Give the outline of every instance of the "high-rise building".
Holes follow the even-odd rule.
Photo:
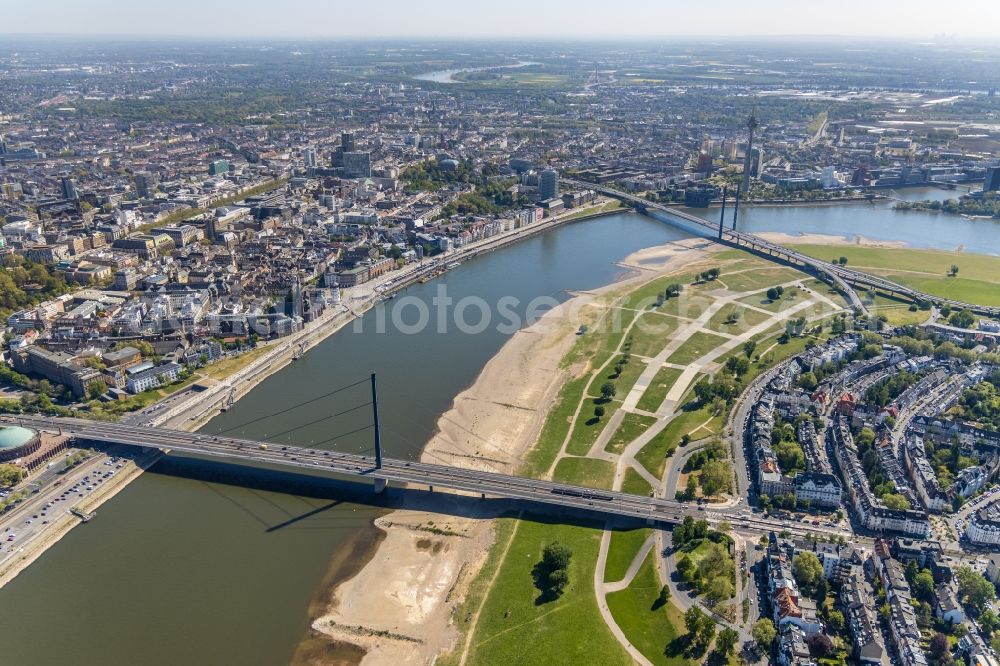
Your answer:
[[[559,196],[559,175],[557,171],[553,169],[547,169],[540,172],[539,187],[539,195],[541,200],[547,200],[555,198]]]
[[[367,178],[371,177],[371,164],[370,153],[366,152],[343,152],[343,169],[345,178]]]
[[[306,168],[313,168],[317,166],[317,154],[315,148],[306,148],[304,152],[304,164]]]
[[[987,169],[985,182],[984,183],[984,191],[1000,191],[1000,166],[992,166]]]
[[[62,195],[64,199],[77,200],[80,198],[78,191],[72,179],[68,177],[61,177],[61,183]]]
[[[355,147],[353,133],[347,131],[343,131],[341,137],[341,147],[343,153],[355,152]]]
[[[229,169],[229,164],[227,160],[215,160],[210,163],[209,168],[209,175],[213,176],[227,173]]]

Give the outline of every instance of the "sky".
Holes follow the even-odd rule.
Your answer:
[[[987,0],[691,0],[367,0],[164,0],[157,2],[130,0],[0,0],[3,9],[0,33],[15,34],[134,35],[170,35],[216,38],[248,37],[373,38],[410,37],[447,38],[593,38],[806,35],[831,35],[917,39],[973,39],[1000,36],[1000,0]]]

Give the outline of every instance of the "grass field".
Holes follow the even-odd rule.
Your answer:
[[[721,431],[723,420],[721,416],[715,417],[705,407],[680,412],[669,422],[662,432],[657,435],[636,454],[636,460],[652,474],[658,478],[662,477],[667,456],[672,454],[678,445],[683,435],[688,434],[694,440],[710,436]]]
[[[738,302],[773,312],[777,313],[795,305],[799,302],[799,291],[797,287],[788,287],[780,298],[773,301],[767,298],[765,293],[756,294],[741,298]]]
[[[630,335],[632,342],[631,352],[636,355],[647,357],[654,357],[666,347],[670,340],[671,334],[675,332],[682,322],[677,318],[654,311],[641,313],[636,319]]]
[[[592,206],[580,209],[562,218],[567,221],[599,213],[607,212],[621,209],[621,202],[615,199],[600,205]]]
[[[536,477],[548,470],[559,451],[569,429],[571,419],[590,379],[586,374],[565,384],[546,419],[538,439],[528,454],[525,463],[519,472],[523,476]]]
[[[657,421],[654,417],[631,413],[626,413],[620,425],[608,441],[605,450],[615,454],[619,454],[624,450],[626,446],[644,432]]]
[[[709,320],[706,327],[714,331],[725,333],[732,335],[738,335],[768,320],[770,315],[734,304],[724,307]],[[734,323],[726,323],[728,318],[735,313],[738,317]]]
[[[645,390],[638,402],[636,406],[640,409],[652,412],[659,408],[671,388],[680,376],[682,371],[676,368],[668,367],[663,367],[658,371],[649,385]]]
[[[614,466],[610,461],[590,458],[572,457],[561,458],[556,466],[555,477],[561,481],[570,484],[602,489],[611,489]]]
[[[661,586],[657,578],[653,563],[654,553],[650,553],[630,586],[623,590],[609,594],[607,598],[608,607],[617,623],[631,643],[648,659],[654,664],[669,666],[686,666],[700,663],[680,656],[667,656],[667,647],[676,642],[684,632],[683,616],[671,602],[659,608],[654,606],[660,592]]]
[[[725,338],[702,331],[698,331],[680,346],[667,360],[668,362],[681,365],[686,365],[702,357],[709,352],[726,342]]]
[[[605,582],[615,582],[623,579],[629,567],[645,541],[652,532],[651,528],[634,528],[630,529],[612,530],[604,578]]]
[[[648,495],[652,488],[646,480],[640,474],[630,467],[626,469],[621,488],[622,492],[639,495]]]
[[[505,557],[483,573],[490,574],[498,567],[497,579],[486,595],[467,663],[481,665],[584,663],[623,665],[631,663],[602,620],[597,604],[593,581],[601,534],[596,525],[592,527],[523,520],[517,527]],[[557,540],[573,551],[569,569],[569,584],[561,597],[554,601],[539,603],[539,591],[534,585],[530,570],[540,559],[545,546]],[[445,664],[459,663],[452,655],[438,661]],[[459,615],[459,627],[463,625],[469,615]]]
[[[879,248],[846,246],[794,245],[792,248],[821,259],[830,260],[843,256],[847,258],[849,267],[888,277],[895,281],[933,295],[986,305],[1000,305],[1000,257],[941,251],[900,248]],[[952,264],[959,266],[958,277],[947,277]]]
[[[801,279],[805,277],[803,273],[794,269],[778,266],[772,263],[764,263],[766,264],[736,273],[723,272],[719,279],[730,291],[741,292],[747,292],[767,288]]]

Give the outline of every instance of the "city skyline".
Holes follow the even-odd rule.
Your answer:
[[[469,6],[456,0],[433,0],[418,6],[393,0],[373,5],[336,6],[304,0],[289,0],[280,10],[259,0],[237,3],[228,0],[207,4],[184,0],[173,3],[169,12],[151,10],[150,6],[124,5],[106,0],[80,4],[64,0],[43,0],[7,8],[4,33],[19,34],[108,36],[113,35],[224,38],[375,38],[603,38],[750,37],[818,35],[842,37],[882,37],[906,39],[979,39],[997,35],[1000,22],[1000,6],[968,0],[956,0],[944,14],[938,5],[922,0],[915,2],[892,0],[876,4],[847,0],[817,19],[815,4],[767,0],[750,4],[726,0],[710,0],[695,6],[658,3],[648,0],[626,0],[608,11],[599,3],[575,3],[559,0],[541,6],[522,0],[497,5]]]

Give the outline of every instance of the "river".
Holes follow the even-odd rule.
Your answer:
[[[168,460],[131,484],[85,526],[76,529],[0,592],[0,663],[26,665],[72,664],[76,666],[141,663],[145,666],[240,664],[246,666],[287,664],[308,626],[310,602],[329,574],[331,557],[346,546],[372,539],[375,509],[348,503],[331,506],[340,493],[319,487],[297,495],[219,482],[220,474],[240,474],[239,470],[203,463],[181,465]],[[373,333],[377,312],[372,310],[361,320],[368,332],[357,335],[349,325],[270,378],[203,430],[212,431],[241,424],[378,372],[384,443],[388,455],[415,458],[455,396],[470,383],[508,337],[492,328],[473,336],[453,327],[443,336],[434,327],[418,334]],[[615,264],[633,251],[685,236],[674,228],[635,214],[621,214],[562,226],[469,262],[447,273],[443,279],[412,287],[404,294],[428,301],[443,284],[454,299],[477,294],[492,303],[509,294],[521,300],[520,312],[536,296],[565,300],[568,291],[592,288],[612,282],[623,270]],[[307,407],[234,429],[249,436],[275,435],[325,414],[344,410],[367,401],[363,385]],[[365,409],[278,438],[310,445],[368,422]],[[334,444],[353,452],[368,447],[372,436],[366,431]],[[281,479],[250,477],[252,483],[274,486]]]
[[[875,240],[900,241],[916,247],[1000,255],[1000,222],[989,220],[976,220],[940,213],[916,211],[894,211],[892,202],[881,201],[875,204],[856,203],[809,206],[761,206],[741,207],[738,216],[738,229],[749,232],[816,233],[850,237],[861,236]],[[895,193],[900,199],[913,200],[958,198],[963,191],[921,187],[902,189]],[[719,208],[683,210],[718,223]],[[726,226],[732,225],[733,206],[731,201],[726,211]]]
[[[350,488],[212,463],[168,458],[107,503],[91,523],[76,529],[0,592],[0,662],[27,666],[61,664],[88,666],[140,663],[151,666],[239,664],[269,666],[287,664],[307,631],[310,607],[332,575],[345,572],[330,564],[340,555],[367,551],[376,534],[370,523],[377,509],[352,503]],[[473,336],[451,326],[445,335],[432,327],[414,335],[375,332],[377,310],[362,317],[363,335],[348,326],[269,379],[204,429],[356,451],[369,449],[370,430],[324,442],[368,423],[364,384],[299,409],[255,420],[366,377],[371,371],[378,372],[385,448],[390,456],[415,458],[455,396],[469,384],[508,337],[492,328]],[[622,270],[615,263],[633,251],[685,236],[679,230],[636,214],[621,214],[564,225],[468,262],[429,284],[412,286],[405,294],[427,303],[444,284],[454,299],[477,294],[493,305],[502,296],[516,296],[520,313],[530,299],[544,295],[563,301],[569,291],[609,284]],[[742,209],[742,229],[815,232],[910,240],[916,245],[1000,253],[1000,224],[864,205]],[[333,420],[305,426],[308,422],[355,407],[360,408]],[[717,220],[718,209],[691,211]],[[908,192],[917,199],[933,194]]]
[[[500,65],[489,67],[470,67],[431,71],[423,74],[415,75],[414,79],[439,83],[448,83],[450,84],[463,83],[463,81],[454,78],[454,75],[461,73],[483,71],[495,69],[508,69],[517,68],[539,64],[534,62],[522,61],[517,63],[508,65]]]

